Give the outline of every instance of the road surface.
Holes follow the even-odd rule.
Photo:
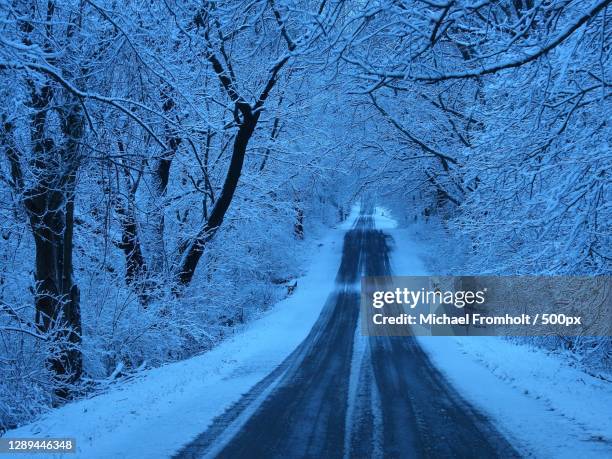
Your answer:
[[[342,259],[336,281],[336,289],[329,297],[320,317],[306,339],[284,362],[214,422],[210,428],[176,454],[175,458],[376,458],[426,458],[457,457],[461,458],[518,457],[517,453],[488,420],[461,398],[432,365],[413,337],[363,337],[359,330],[359,283],[361,275],[390,276],[388,236],[376,229],[371,216],[362,214],[353,228],[345,234]]]

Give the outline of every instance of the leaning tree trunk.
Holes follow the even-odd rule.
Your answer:
[[[205,246],[214,236],[222,223],[231,203],[241,175],[248,143],[252,136],[258,121],[260,112],[254,112],[248,104],[242,104],[238,107],[242,113],[243,118],[234,141],[232,155],[228,171],[220,195],[216,201],[208,219],[196,237],[185,251],[180,262],[178,273],[178,283],[184,287],[191,282]]]
[[[234,80],[235,76],[228,61],[228,70],[224,66],[213,52],[209,51],[206,56],[229,98],[234,102],[234,118],[239,128],[234,141],[232,155],[229,167],[220,195],[216,201],[208,219],[193,240],[180,255],[177,274],[177,282],[179,286],[185,286],[191,283],[200,259],[204,251],[205,246],[214,236],[220,227],[230,206],[241,175],[248,144],[255,130],[264,105],[276,83],[280,71],[289,60],[289,54],[274,64],[270,70],[268,79],[261,93],[253,106],[248,103],[239,94]],[[199,11],[193,23],[197,28],[204,27],[204,37],[210,46],[209,28],[204,25],[203,18],[208,16],[206,11]],[[284,36],[288,43],[289,52],[296,48],[281,24]],[[222,53],[227,61],[227,56],[222,49]]]

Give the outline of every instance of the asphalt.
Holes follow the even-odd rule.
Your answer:
[[[469,405],[432,365],[413,336],[387,336],[365,337],[359,333],[359,284],[361,276],[391,276],[389,236],[377,229],[371,216],[362,214],[344,239],[342,260],[337,274],[335,291],[331,293],[315,325],[307,337],[287,359],[222,415],[209,428],[176,454],[175,458],[376,458],[508,458],[520,457],[511,445],[482,414]]]

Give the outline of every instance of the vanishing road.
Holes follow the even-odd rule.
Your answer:
[[[359,325],[359,282],[361,276],[390,276],[388,236],[376,229],[372,216],[362,214],[352,229],[345,234],[342,259],[337,276],[335,291],[331,293],[317,322],[305,340],[286,360],[231,408],[216,419],[212,426],[179,452],[176,458],[371,458],[430,458],[453,457],[461,458],[518,457],[517,453],[489,422],[459,395],[432,365],[413,337],[366,337],[361,335]]]

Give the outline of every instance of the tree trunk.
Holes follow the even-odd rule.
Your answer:
[[[252,136],[258,121],[260,112],[253,112],[250,106],[246,104],[237,104],[237,108],[241,111],[243,118],[234,141],[233,149],[230,164],[220,196],[217,199],[208,219],[196,237],[185,252],[179,265],[178,279],[179,285],[186,286],[191,282],[205,246],[214,236],[221,225],[230,205],[239,181],[249,140]]]
[[[56,353],[49,358],[48,364],[55,374],[60,387],[57,394],[64,398],[69,394],[63,386],[74,382],[80,378],[82,371],[82,359],[79,347],[81,340],[81,319],[78,288],[72,277],[73,266],[72,261],[74,217],[74,204],[72,200],[66,201],[66,196],[59,191],[41,190],[35,193],[31,191],[25,200],[36,248],[35,278],[36,284],[35,304],[36,310],[36,324],[42,333],[52,333],[52,339],[59,344]]]
[[[145,278],[147,271],[147,266],[142,253],[138,232],[138,227],[132,204],[128,203],[126,207],[121,204],[116,204],[116,210],[119,215],[122,231],[122,237],[118,247],[124,252],[126,268],[125,275],[125,281],[128,286],[132,286]]]
[[[146,237],[146,243],[145,248],[149,254],[148,258],[150,271],[157,274],[165,272],[168,267],[165,239],[165,206],[164,201],[166,197],[169,182],[172,163],[182,142],[181,137],[176,134],[170,126],[166,126],[166,144],[167,148],[153,164],[152,171],[152,181],[150,201],[149,205],[150,213],[147,218],[149,219],[148,225],[150,234]],[[162,91],[163,109],[165,114],[170,115],[175,105],[174,99],[166,91]]]
[[[299,239],[303,239],[304,237],[304,215],[303,211],[299,205],[295,205],[296,216],[296,220],[294,226],[294,233],[296,238]]]
[[[77,381],[82,373],[82,357],[79,349],[81,340],[81,319],[78,287],[73,279],[73,268],[74,206],[76,175],[79,164],[79,147],[83,134],[83,120],[78,103],[72,100],[64,108],[61,128],[66,140],[63,146],[57,146],[47,132],[46,107],[53,98],[53,88],[46,86],[43,90],[32,94],[32,106],[37,109],[32,118],[33,159],[30,167],[35,176],[35,183],[31,188],[24,190],[24,205],[27,211],[36,250],[35,276],[36,286],[35,297],[36,323],[41,333],[48,333],[57,345],[54,353],[48,358],[48,364],[54,373],[58,387],[57,395],[63,398],[68,396],[67,385]]]
[[[135,208],[136,193],[139,181],[133,181],[128,170],[128,166],[124,165],[124,174],[123,181],[119,180],[117,185],[119,189],[117,195],[115,204],[115,208],[121,227],[121,240],[117,245],[123,251],[125,260],[125,282],[127,286],[133,287],[143,305],[148,304],[149,296],[146,291],[147,287],[145,282],[148,271],[148,267],[145,259],[143,253],[138,222],[136,217]],[[117,142],[119,151],[122,156],[126,155],[125,144],[120,140]],[[122,182],[125,188],[122,192],[121,190]],[[125,198],[121,198],[124,194]]]

